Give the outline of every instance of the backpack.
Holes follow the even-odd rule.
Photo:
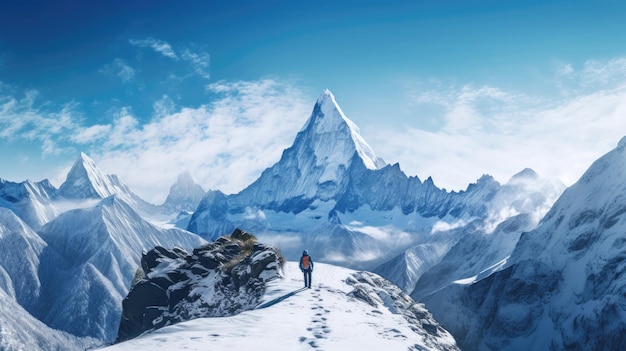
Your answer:
[[[309,269],[309,257],[308,255],[306,256],[302,256],[302,265],[303,269]]]

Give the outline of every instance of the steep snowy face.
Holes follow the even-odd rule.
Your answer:
[[[54,218],[61,212],[54,202],[58,197],[57,190],[46,180],[39,182],[33,182],[29,180],[19,183],[10,182],[0,179],[0,207],[5,207],[10,209],[29,225],[32,228],[37,229]]]
[[[375,154],[359,133],[358,127],[344,115],[331,92],[326,89],[318,99],[308,120],[297,136],[292,146],[285,150],[280,161],[264,172],[258,180],[240,193],[243,202],[252,200],[256,203],[265,204],[274,203],[278,208],[288,201],[300,200],[306,202],[315,198],[327,201],[345,191],[347,174],[355,162],[361,162],[366,168],[374,170],[384,166],[385,162]]]
[[[439,299],[439,303],[429,302],[436,316],[457,335],[466,335],[459,341],[464,350],[487,349],[502,350],[541,349],[606,350],[623,349],[626,344],[626,274],[626,156],[626,138],[616,148],[593,163],[579,181],[564,192],[536,229],[522,235],[505,268],[484,279],[456,292],[456,297],[449,295],[447,299]],[[456,301],[466,301],[463,315],[470,315],[465,324],[458,322],[458,315],[437,307]]]
[[[32,302],[37,299],[40,294],[40,283],[38,275],[39,266],[40,262],[39,257],[47,244],[27,225],[11,211],[4,208],[0,208],[0,289],[4,290],[8,295],[27,308],[32,307]]]
[[[93,160],[82,152],[68,174],[66,180],[59,189],[60,195],[67,199],[75,200],[92,199],[103,199],[112,195],[116,195],[122,198],[127,202],[133,204],[137,202],[136,195],[115,175],[108,175],[102,172],[97,166]]]
[[[68,174],[66,180],[61,186],[58,191],[63,200],[70,200],[64,206],[72,208],[91,206],[95,205],[84,200],[100,200],[114,195],[133,207],[134,211],[138,211],[145,216],[158,216],[160,213],[160,208],[145,201],[129,189],[129,187],[116,175],[108,175],[98,168],[93,160],[82,152]]]
[[[318,165],[323,165],[328,168],[328,172],[332,173],[333,168],[348,164],[354,153],[358,154],[366,168],[373,170],[383,168],[386,164],[380,157],[376,156],[373,150],[362,137],[358,127],[354,122],[347,118],[337,103],[333,94],[326,88],[317,100],[311,116],[303,128],[301,132],[307,135],[309,145],[314,152]],[[322,182],[327,178],[322,177]],[[341,151],[336,152],[337,148]]]
[[[202,199],[205,194],[205,192],[203,188],[195,182],[190,172],[184,172],[178,176],[177,182],[170,187],[170,191],[163,206],[167,209],[174,211],[194,211]]]
[[[73,335],[53,329],[49,327],[29,314],[14,298],[6,294],[4,290],[0,289],[0,329],[2,331],[0,339],[0,350],[28,350],[33,351],[40,350],[44,351],[51,350],[80,351],[97,347],[102,344],[98,340],[91,338],[79,338]]]

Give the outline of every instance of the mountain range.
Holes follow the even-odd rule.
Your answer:
[[[565,185],[539,176],[533,169],[523,169],[502,185],[488,174],[481,177],[461,192],[441,190],[430,177],[423,181],[402,171],[400,165],[385,163],[361,136],[356,124],[346,117],[330,90],[323,91],[293,144],[283,152],[281,159],[238,194],[226,194],[216,189],[205,191],[188,172],[182,172],[163,205],[149,204],[134,193],[117,175],[106,175],[82,152],[58,189],[46,180],[16,183],[0,179],[0,349],[79,350],[114,341],[122,317],[122,302],[140,271],[142,255],[158,246],[187,253],[239,228],[254,234],[260,241],[277,247],[289,262],[297,261],[303,249],[308,249],[318,262],[378,273],[411,296],[407,301],[424,302],[444,331],[448,329],[462,350],[572,349],[625,350],[626,138],[615,149],[596,161],[576,184],[565,190]],[[366,272],[335,273],[342,268],[324,270],[334,278],[325,277],[316,295],[335,294],[348,288],[336,286],[332,279],[378,280]],[[381,311],[380,303],[392,309],[383,296],[396,288],[390,282],[374,289],[381,300],[372,310],[350,303],[352,307],[342,312],[362,314],[367,321]],[[372,323],[379,332],[371,338],[414,340],[399,328],[396,336],[390,322]],[[338,349],[327,342],[303,336],[305,345]],[[243,312],[242,320],[264,319],[263,311]],[[186,322],[191,328],[218,327],[206,321]],[[286,319],[294,313],[286,306],[280,308]],[[180,328],[166,329],[168,337],[175,337]],[[333,325],[333,330],[346,333],[346,326]],[[135,339],[154,346],[157,339]],[[218,336],[205,336],[199,340],[214,342]],[[221,331],[230,338],[236,334]]]
[[[425,303],[442,324],[451,330],[463,350],[510,350],[531,349],[554,350],[622,350],[626,347],[626,257],[626,137],[621,140],[616,148],[595,161],[577,182],[565,191],[536,228],[522,234],[511,255],[494,271],[467,276],[424,298]]]
[[[0,343],[0,349],[64,350],[81,349],[115,339],[122,309],[121,302],[127,293],[138,266],[142,253],[158,245],[191,249],[207,242],[198,236],[178,228],[163,228],[151,223],[138,213],[161,209],[140,199],[117,177],[104,174],[87,155],[81,154],[68,174],[67,179],[58,190],[47,181],[15,183],[2,181],[0,216],[0,271],[3,302],[20,308],[11,309],[12,319],[2,319],[7,325],[10,320],[23,322],[2,328],[13,332],[4,334]],[[31,330],[18,327],[22,323],[26,325],[44,325]]]

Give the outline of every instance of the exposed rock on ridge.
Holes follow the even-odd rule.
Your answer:
[[[257,306],[264,291],[266,282],[279,277],[280,270],[284,262],[282,257],[275,248],[256,242],[256,238],[249,233],[236,229],[231,236],[224,236],[211,243],[195,249],[190,253],[178,248],[170,250],[161,247],[157,247],[144,254],[141,260],[141,268],[129,293],[123,302],[123,311],[117,339],[118,342],[132,338],[146,331],[188,320],[203,317],[215,317],[233,315]]]

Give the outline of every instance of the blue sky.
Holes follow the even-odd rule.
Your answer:
[[[626,6],[619,1],[322,1],[307,3],[295,1],[61,1],[54,2],[34,1],[4,1],[0,23],[0,177],[14,181],[50,179],[58,186],[81,151],[90,155],[105,172],[119,174],[141,197],[159,203],[180,172],[189,169],[203,187],[231,192],[239,191],[280,158],[308,117],[317,96],[326,87],[332,91],[345,113],[357,124],[373,149],[389,163],[399,162],[406,174],[432,178],[442,188],[461,190],[486,172],[502,182],[527,166],[544,176],[558,178],[570,186],[596,158],[613,148],[626,132],[626,20]]]

